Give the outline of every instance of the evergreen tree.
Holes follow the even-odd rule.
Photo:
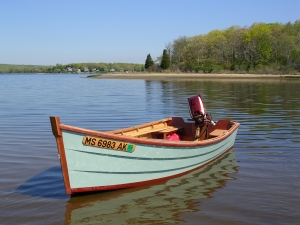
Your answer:
[[[166,49],[164,49],[163,52],[163,54],[160,66],[162,69],[168,69],[170,66],[170,58],[169,54],[168,54]]]
[[[154,65],[154,61],[152,59],[150,53],[149,55],[148,53],[147,58],[145,62],[145,69],[147,69],[152,66]]]

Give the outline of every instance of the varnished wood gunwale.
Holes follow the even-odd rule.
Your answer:
[[[63,141],[62,132],[59,126],[60,126],[60,119],[61,118],[57,117],[50,116],[50,121],[52,129],[53,135],[55,136],[58,150],[62,171],[65,187],[66,192],[68,195],[72,194],[71,188],[70,186],[70,182],[69,178],[68,169],[65,152],[64,145]]]
[[[70,131],[71,132],[80,133],[84,135],[106,138],[114,140],[124,141],[128,142],[133,143],[148,145],[162,146],[171,147],[192,147],[209,145],[217,143],[227,138],[238,128],[240,124],[238,122],[228,121],[228,122],[232,123],[231,128],[228,129],[226,134],[210,139],[198,141],[172,141],[160,139],[149,139],[151,138],[143,139],[137,138],[124,135],[119,135],[115,134],[112,132],[104,132],[76,127],[68,125],[60,124],[59,127],[62,130]]]

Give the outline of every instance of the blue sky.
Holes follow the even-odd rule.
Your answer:
[[[145,63],[146,57],[149,52],[154,60],[161,55],[166,44],[182,36],[190,37],[201,34],[205,34],[215,29],[223,30],[234,25],[245,27],[249,27],[255,22],[271,23],[276,22],[283,23],[294,22],[300,18],[300,0],[294,0],[80,0],[0,0],[0,27],[1,31],[0,42],[0,64],[22,64],[49,65],[85,62],[108,62]]]

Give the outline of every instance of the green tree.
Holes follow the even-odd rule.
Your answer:
[[[184,63],[185,59],[184,57],[186,48],[189,46],[189,38],[185,36],[181,37],[178,37],[180,38],[173,40],[173,44],[171,54],[171,60],[172,64],[181,65],[179,64]]]
[[[150,54],[148,54],[145,62],[145,69],[147,69],[154,65],[154,61],[152,59]]]
[[[169,54],[168,54],[166,49],[164,49],[163,52],[163,54],[160,66],[162,69],[168,69],[170,66],[170,58]]]
[[[272,47],[270,39],[271,31],[271,26],[268,24],[260,23],[256,23],[251,26],[249,30],[245,33],[244,40],[243,40],[246,46],[246,50],[245,52],[249,57],[248,59],[251,64],[255,66],[260,65],[264,65],[268,63],[270,58],[271,58],[272,52]]]

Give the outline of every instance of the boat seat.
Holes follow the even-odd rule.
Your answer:
[[[136,137],[151,133],[163,134],[164,136],[164,137],[169,133],[177,131],[180,129],[182,129],[181,127],[167,126],[164,127],[155,129],[149,129],[137,131],[127,132],[129,133],[124,133],[124,135],[133,136],[131,137]]]
[[[220,136],[228,132],[228,130],[218,129],[217,129],[213,130],[213,131],[209,133],[209,135],[211,138]]]
[[[168,126],[168,127],[162,130],[156,132],[154,133],[163,134],[163,138],[166,139],[167,135],[170,133],[175,132],[183,128],[181,127]]]

